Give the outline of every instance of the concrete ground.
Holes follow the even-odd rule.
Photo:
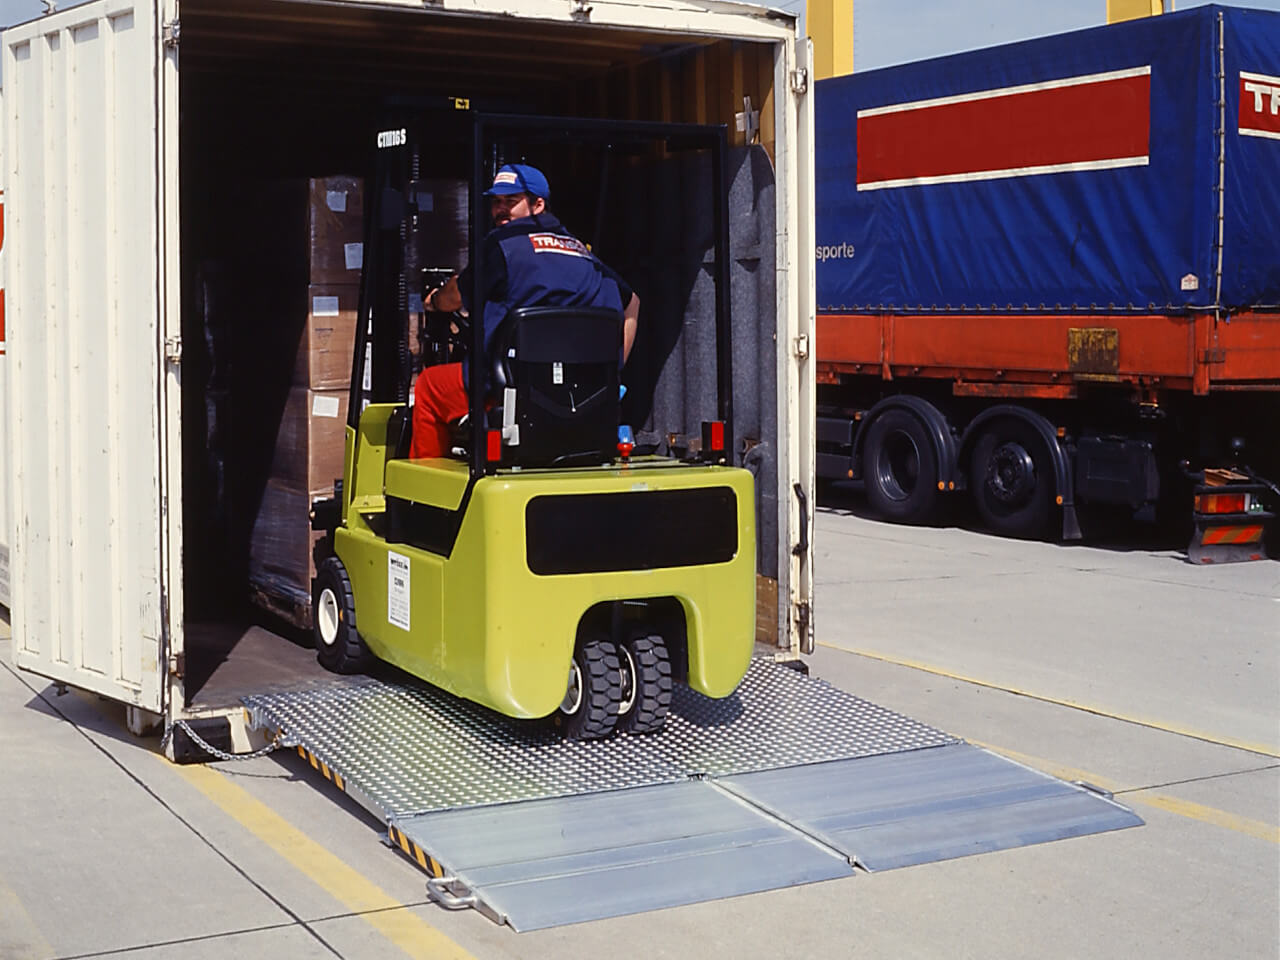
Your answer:
[[[1136,829],[524,935],[494,925],[474,912],[450,913],[426,901],[422,872],[377,842],[378,825],[290,753],[207,767],[176,767],[157,757],[155,739],[137,740],[124,730],[120,709],[12,670],[7,623],[0,628],[0,958],[51,958],[412,957],[541,958],[612,956],[662,957],[1027,957],[1279,957],[1280,949],[1280,562],[1193,569],[1172,551],[1130,543],[1104,548],[1009,542],[961,530],[897,528],[863,518],[853,497],[817,513],[817,649],[811,671],[838,686],[1046,771],[1110,788],[1148,822]]]

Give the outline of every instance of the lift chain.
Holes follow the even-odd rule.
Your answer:
[[[180,719],[167,727],[159,747],[162,754],[166,749],[176,728],[181,728],[197,746],[217,759],[237,761],[248,760],[263,756],[283,747],[292,746],[285,742],[283,729],[278,729],[272,740],[263,747],[251,753],[239,754],[228,753],[210,744],[197,734],[185,720]]]

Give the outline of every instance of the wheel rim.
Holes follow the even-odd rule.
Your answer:
[[[581,707],[583,698],[580,668],[576,660],[571,661],[567,691],[559,709],[563,714],[571,716],[577,713]]]
[[[988,462],[986,477],[986,486],[994,498],[1007,506],[1017,506],[1029,500],[1036,487],[1035,463],[1029,452],[1019,443],[1010,440],[994,450]]]
[[[340,622],[340,613],[336,595],[332,589],[327,587],[322,590],[317,604],[316,621],[320,638],[324,645],[330,647],[336,643]]]
[[[624,644],[620,648],[622,698],[619,708],[620,715],[626,715],[634,708],[637,696],[637,669],[635,660],[628,646]]]
[[[908,433],[897,431],[885,437],[877,458],[877,474],[882,491],[892,500],[904,501],[910,498],[919,483],[921,458],[915,442]]]

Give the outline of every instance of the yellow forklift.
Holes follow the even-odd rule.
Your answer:
[[[714,699],[731,695],[749,667],[755,630],[755,497],[751,472],[733,465],[725,129],[721,127],[466,113],[451,119],[470,128],[470,251],[472,316],[484,316],[482,237],[489,223],[484,189],[501,163],[522,159],[527,151],[568,149],[598,156],[694,153],[711,167],[715,290],[716,372],[718,419],[702,423],[702,442],[682,458],[633,450],[629,428],[619,426],[622,314],[598,309],[535,307],[513,310],[503,321],[486,356],[483,325],[458,315],[427,339],[426,361],[461,357],[468,366],[469,412],[458,429],[455,457],[410,460],[412,374],[406,335],[422,289],[422,275],[406,276],[403,245],[423,201],[417,191],[421,141],[441,138],[439,118],[379,130],[376,170],[366,204],[367,227],[343,475],[333,502],[316,506],[314,526],[326,531],[313,588],[314,631],[319,661],[338,673],[362,672],[378,658],[459,696],[514,718],[553,718],[566,737],[586,739],[659,730],[665,723],[676,681]]]

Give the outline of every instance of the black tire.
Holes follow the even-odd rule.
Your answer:
[[[318,568],[312,596],[313,631],[318,662],[328,670],[343,674],[360,673],[368,667],[373,657],[357,631],[353,592],[345,566],[337,557],[328,557]]]
[[[882,518],[900,523],[927,524],[936,518],[940,506],[939,467],[934,449],[926,427],[918,418],[905,410],[891,409],[878,416],[869,427],[863,455],[863,475],[869,504]]]
[[[657,635],[636,636],[625,642],[621,650],[623,678],[623,691],[617,727],[623,733],[650,733],[661,729],[665,724],[672,698],[673,682],[670,660],[663,638]]]
[[[570,671],[569,682],[565,697],[555,716],[555,722],[568,740],[597,739],[609,736],[614,730],[617,723],[622,696],[622,675],[617,648],[611,641],[601,638],[591,638],[580,644],[575,651]]]
[[[985,426],[975,442],[970,462],[970,490],[984,526],[992,532],[1003,536],[1025,539],[1045,539],[1049,534],[1056,494],[1056,483],[1052,459],[1043,439],[1030,424],[1016,418],[1001,418]]]

